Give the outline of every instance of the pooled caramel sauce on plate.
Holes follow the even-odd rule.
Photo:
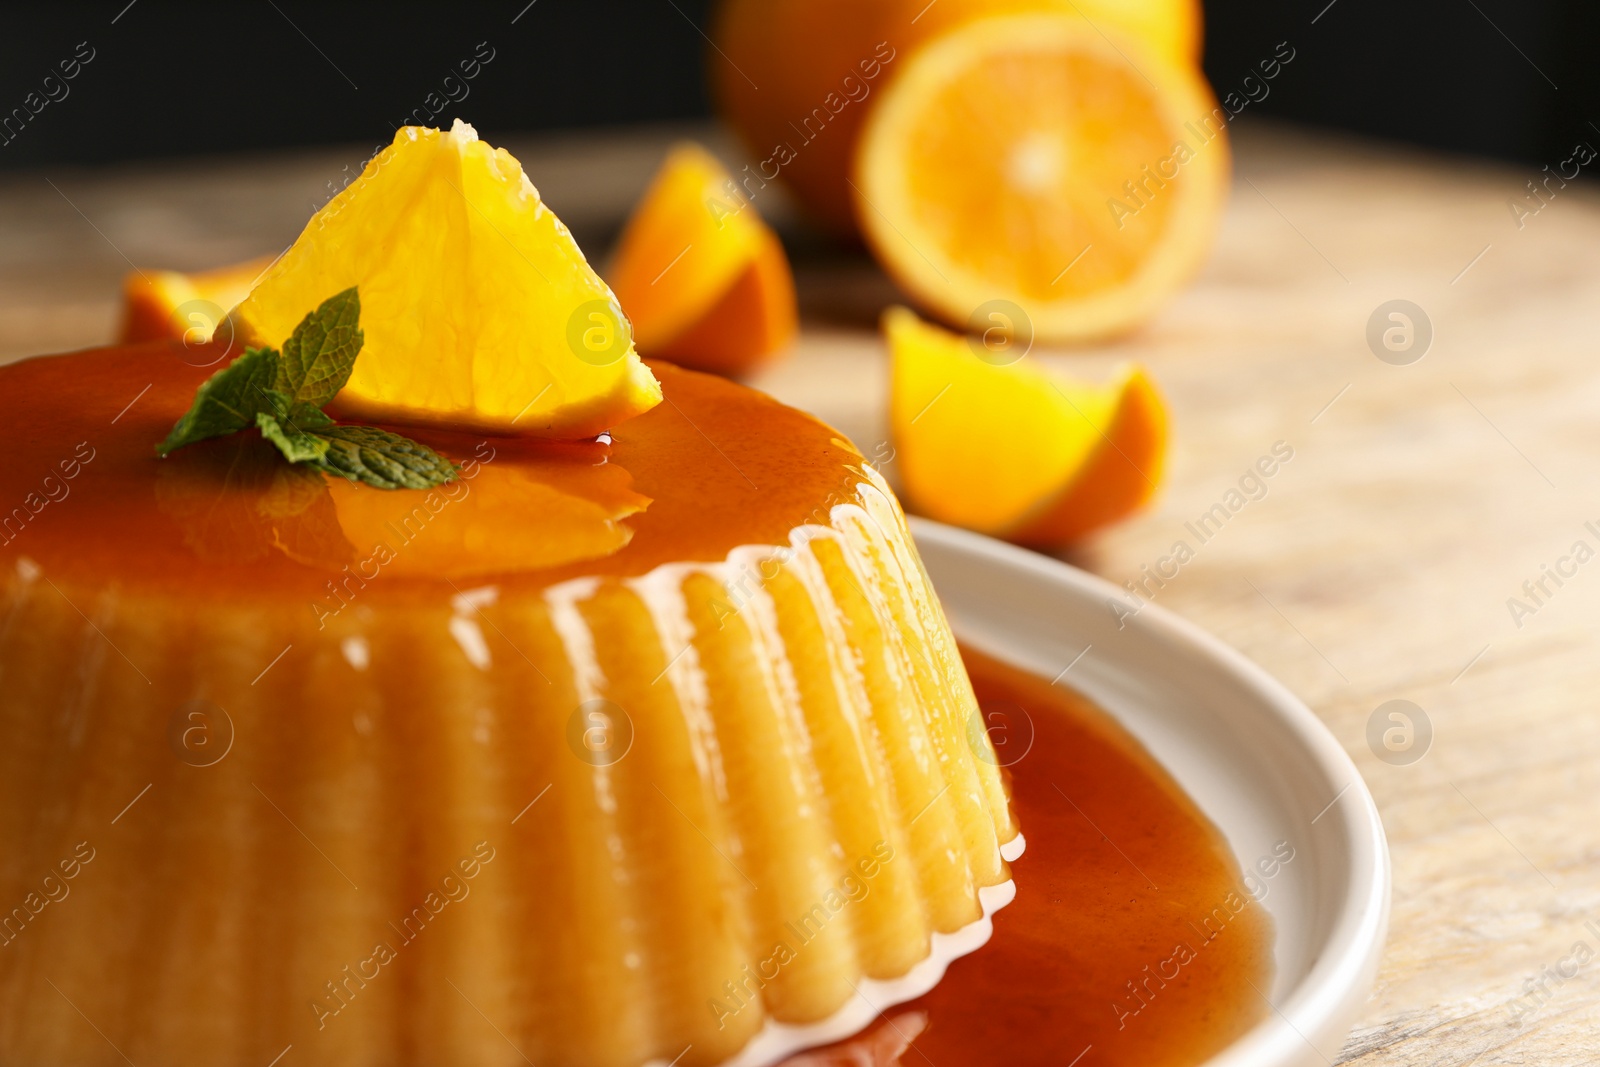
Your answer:
[[[1001,762],[1010,765],[1012,796],[1028,847],[1013,867],[1017,898],[994,916],[994,934],[988,945],[952,964],[942,982],[921,999],[894,1008],[852,1040],[792,1057],[785,1067],[881,1067],[928,1064],[944,1067],[1177,1067],[1201,1063],[1237,1039],[1271,1011],[1272,924],[1258,898],[1271,891],[1271,876],[1246,880],[1222,835],[1143,747],[1105,713],[1077,694],[966,648],[962,652]],[[1284,844],[1261,873],[1293,862],[1293,849]]]

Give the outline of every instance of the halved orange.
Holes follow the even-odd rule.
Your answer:
[[[1225,117],[1199,73],[1139,44],[1062,16],[1028,15],[973,22],[930,43],[909,60],[870,113],[857,152],[854,178],[859,220],[878,259],[922,308],[952,325],[966,325],[979,306],[998,299],[1019,305],[1044,341],[1077,341],[1114,335],[1139,324],[1196,272],[1207,254],[1225,203],[1230,167]]]
[[[797,317],[793,278],[780,241],[759,216],[749,194],[707,150],[687,142],[674,147],[625,228],[607,278],[634,327],[635,342],[644,357],[662,358],[696,369],[732,375],[746,372],[781,351],[795,335]]]
[[[1051,546],[1069,543],[1140,508],[1152,498],[1163,479],[1168,423],[1166,408],[1144,368],[1130,364],[1105,386],[1078,382],[1043,371],[1014,350],[999,359],[977,339],[956,335],[923,322],[904,308],[894,308],[885,314],[884,329],[892,355],[891,424],[903,495],[909,507],[931,518],[1028,545]]]
[[[187,274],[173,271],[135,271],[124,278],[122,320],[119,331],[119,343],[127,344],[160,339],[182,340],[190,344],[207,343],[225,315],[244,298],[275,257],[266,256],[260,258],[210,271]]]
[[[852,195],[847,179],[861,123],[880,95],[924,43],[977,19],[1041,11],[1076,17],[1095,29],[1132,36],[1173,63],[1198,64],[1203,20],[1198,0],[936,0],[724,0],[711,33],[717,50],[707,58],[720,111],[742,138],[762,177],[783,180],[815,218],[837,231],[855,230]]]
[[[481,141],[472,128],[458,120],[450,131],[404,126],[357,179],[314,216],[294,245],[273,265],[230,317],[247,343],[281,344],[307,312],[346,287],[358,286],[365,344],[348,383],[335,400],[339,410],[374,421],[430,423],[497,433],[573,439],[593,436],[660,402],[660,387],[634,350],[631,328],[607,285],[593,272],[567,229],[546,206],[514,157]]]

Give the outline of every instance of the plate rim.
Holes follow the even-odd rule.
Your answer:
[[[1146,601],[1135,614],[1123,614],[1124,626],[1148,638],[1185,646],[1253,694],[1286,726],[1307,757],[1333,782],[1344,780],[1349,783],[1325,812],[1344,839],[1350,858],[1342,870],[1336,913],[1309,969],[1272,1007],[1274,1012],[1204,1063],[1203,1067],[1269,1067],[1334,1062],[1374,982],[1386,939],[1391,903],[1392,869],[1386,836],[1377,806],[1357,766],[1326,724],[1284,684],[1229,644],[1167,608]],[[983,565],[1019,570],[1098,605],[1126,602],[1121,589],[1107,580],[1066,562],[980,534],[920,517],[907,516],[918,549],[931,544]]]

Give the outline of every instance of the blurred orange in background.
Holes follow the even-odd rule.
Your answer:
[[[848,181],[856,138],[865,117],[865,104],[894,76],[905,59],[927,41],[980,18],[1022,13],[1051,12],[1134,37],[1174,62],[1199,63],[1202,20],[1199,0],[934,0],[724,0],[712,33],[717,51],[709,62],[714,92],[721,111],[756,159],[771,159],[778,145],[791,145],[796,158],[781,166],[784,180],[814,217],[838,232],[855,232],[856,218]]]
[[[250,261],[205,272],[188,274],[172,271],[134,271],[124,278],[122,319],[117,343],[127,344],[160,339],[183,340],[190,344],[202,344],[209,341],[215,329],[227,312],[247,296],[251,287],[276,257],[266,256]]]
[[[1031,15],[982,20],[934,40],[908,59],[869,113],[857,146],[853,184],[863,231],[879,261],[920,306],[951,325],[967,326],[990,301],[1008,301],[1030,320],[1034,335],[1047,342],[1075,342],[1115,336],[1143,323],[1192,278],[1209,252],[1227,193],[1230,160],[1223,121],[1212,117],[1215,100],[1194,68],[1105,35],[1073,16]]]
[[[1071,380],[1022,361],[1026,347],[960,336],[923,322],[903,307],[886,312],[883,325],[891,356],[890,420],[903,499],[911,508],[931,518],[1028,545],[1044,547],[1070,543],[1103,526],[1128,516],[1153,498],[1163,478],[1168,436],[1167,408],[1142,366],[1128,364],[1106,385]]]
[[[796,298],[791,270],[780,241],[761,219],[747,195],[709,151],[688,142],[674,148],[630,218],[606,277],[633,326],[635,343],[642,355],[669,360],[690,368],[734,376],[747,373],[783,351],[797,332]]]
[[[1210,247],[1227,190],[1230,165],[1225,119],[1197,66],[1202,16],[1193,0],[1082,3],[1056,0],[727,0],[717,26],[717,46],[726,60],[711,64],[722,109],[758,160],[759,180],[784,180],[812,216],[839,232],[860,233],[885,268],[924,312],[964,329],[986,304],[997,300],[1015,304],[1044,342],[1073,342],[1113,336],[1143,323],[1195,273]]]

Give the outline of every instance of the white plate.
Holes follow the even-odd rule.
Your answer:
[[[1150,605],[1120,622],[1110,604],[1128,602],[1114,585],[1065,564],[991,539],[927,521],[912,520],[916,542],[957,635],[966,644],[1046,677],[1054,677],[1084,651],[1063,681],[1095,701],[1143,743],[1225,835],[1246,871],[1283,841],[1294,849],[1294,859],[1258,882],[1276,928],[1273,1013],[1205,1067],[1323,1067],[1333,1063],[1372,984],[1386,934],[1390,897],[1390,864],[1383,828],[1371,796],[1346,752],[1313,713],[1278,682],[1234,650],[1163,609]]]

